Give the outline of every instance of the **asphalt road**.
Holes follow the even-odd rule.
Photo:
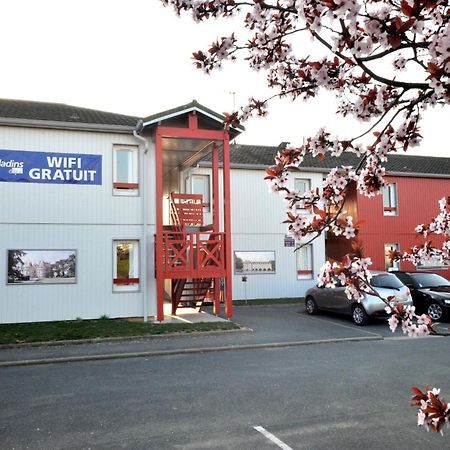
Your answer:
[[[430,384],[441,387],[445,398],[450,397],[450,355],[448,338],[408,339],[395,337],[377,341],[345,342],[273,349],[260,349],[115,360],[0,368],[0,449],[9,449],[184,449],[188,450],[215,449],[294,449],[450,449],[450,429],[443,437],[417,427],[414,410],[410,406],[409,386]],[[259,426],[272,435],[266,435],[254,428]]]

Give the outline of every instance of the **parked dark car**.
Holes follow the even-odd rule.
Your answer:
[[[305,294],[305,306],[308,314],[315,314],[320,310],[351,315],[355,324],[360,325],[366,325],[369,321],[371,316],[386,316],[385,309],[386,305],[381,299],[374,295],[365,294],[363,299],[359,302],[353,299],[349,300],[346,295],[344,287],[327,288],[323,287],[314,287],[307,290]],[[389,298],[394,304],[401,303],[405,305],[412,305],[412,301],[410,291],[399,279],[390,273],[382,272],[378,273],[374,272],[372,274],[371,287],[383,298],[387,300]]]
[[[429,315],[433,321],[440,321],[449,317],[450,307],[450,281],[440,275],[430,272],[416,272],[397,271],[391,272],[399,278],[404,284],[410,288],[414,306],[416,307],[416,312],[420,314],[425,313]]]

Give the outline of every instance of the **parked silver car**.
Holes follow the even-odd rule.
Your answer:
[[[314,287],[307,290],[305,297],[305,306],[308,314],[316,314],[320,310],[351,315],[355,324],[360,325],[366,325],[369,321],[371,316],[386,316],[385,308],[386,304],[380,299],[374,295],[364,294],[364,299],[359,302],[355,300],[349,300],[345,293],[345,287],[328,288],[320,287]],[[384,272],[372,272],[371,285],[378,294],[383,298],[394,297],[391,301],[395,304],[401,303],[405,305],[412,305],[412,299],[410,291],[397,277],[390,273]]]

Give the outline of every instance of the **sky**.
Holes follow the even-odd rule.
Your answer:
[[[238,251],[240,252],[235,252],[236,257],[238,257],[245,261],[265,262],[274,260],[275,256],[274,252],[272,251],[264,252],[266,251]]]
[[[194,99],[220,114],[246,103],[249,97],[264,98],[272,93],[265,85],[265,76],[250,69],[243,63],[228,64],[220,71],[207,75],[194,67],[191,56],[194,51],[207,49],[210,42],[233,31],[246,35],[239,22],[230,19],[197,24],[186,15],[181,18],[177,17],[171,8],[165,8],[159,0],[1,0],[0,5],[0,16],[2,20],[0,31],[2,66],[0,73],[0,97],[61,103],[143,117],[188,103]],[[268,117],[252,119],[244,124],[246,130],[236,141],[241,144],[277,145],[283,141],[301,145],[303,138],[315,134],[321,126],[343,138],[350,138],[365,129],[356,121],[338,118],[335,114],[335,99],[326,93],[309,102],[277,100],[270,106]],[[448,109],[427,113],[422,131],[425,140],[413,153],[434,156],[450,156],[444,125],[450,123],[450,114]]]
[[[50,263],[54,263],[55,262],[63,259],[67,259],[71,254],[75,254],[77,252],[74,250],[54,250],[50,251],[44,250],[23,250],[27,253],[21,258],[25,265],[30,262],[34,264],[38,263],[42,261]]]

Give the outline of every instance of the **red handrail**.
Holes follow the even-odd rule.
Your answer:
[[[163,270],[166,275],[179,273],[189,277],[206,277],[213,272],[223,272],[225,269],[225,233],[221,232],[211,233],[206,237],[205,233],[199,232],[167,231],[163,233]]]

